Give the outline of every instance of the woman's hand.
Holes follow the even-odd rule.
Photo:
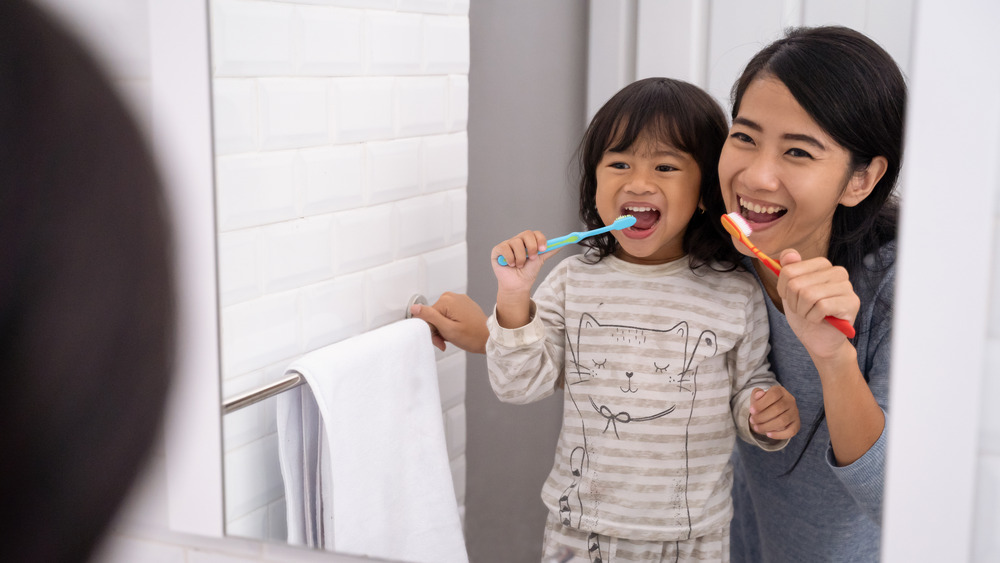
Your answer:
[[[468,295],[445,292],[433,306],[414,304],[411,308],[411,314],[415,317],[423,320],[431,326],[433,344],[443,351],[446,347],[446,341],[466,351],[483,354],[489,335],[486,322],[487,317],[482,310]]]
[[[825,316],[834,316],[853,323],[860,308],[860,299],[854,291],[845,268],[833,265],[825,258],[802,259],[798,252],[792,249],[787,249],[781,253],[779,260],[782,267],[777,284],[777,291],[782,301],[784,312],[791,328],[810,354],[815,359],[829,358],[836,354],[845,343],[845,336],[825,320]]]

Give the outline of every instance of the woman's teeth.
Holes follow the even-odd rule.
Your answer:
[[[742,198],[739,199],[740,206],[746,209],[758,213],[773,214],[786,210],[782,207],[776,206],[763,206],[748,201]]]

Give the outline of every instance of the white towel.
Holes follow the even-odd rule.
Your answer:
[[[333,551],[418,563],[467,563],[467,559],[445,441],[436,367],[428,325],[420,319],[410,319],[388,325],[307,354],[287,367],[304,375],[307,384],[278,396],[279,456],[285,484],[289,542],[320,547]]]

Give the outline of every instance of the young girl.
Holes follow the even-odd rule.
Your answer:
[[[622,214],[636,216],[635,226],[587,240],[589,252],[563,260],[530,296],[542,263],[556,252],[540,254],[546,239],[542,233],[527,231],[496,246],[491,254],[498,285],[496,312],[488,321],[490,336],[486,346],[491,383],[500,400],[523,404],[549,396],[560,383],[565,385],[563,423],[553,467],[541,494],[549,510],[543,556],[553,558],[568,548],[587,561],[728,560],[732,472],[730,461],[736,435],[766,451],[780,450],[800,427],[794,398],[773,379],[766,357],[769,337],[762,293],[750,272],[734,271],[736,256],[728,241],[710,234],[710,220],[697,209],[706,191],[718,191],[717,161],[727,130],[723,112],[710,96],[692,85],[662,77],[636,81],[616,94],[594,117],[581,145],[581,215],[589,230],[609,224]],[[502,255],[510,266],[496,263]]]

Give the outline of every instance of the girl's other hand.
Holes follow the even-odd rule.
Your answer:
[[[752,393],[749,422],[753,431],[757,434],[775,440],[789,439],[795,435],[800,428],[800,419],[795,398],[787,389],[780,385],[774,385],[766,391],[759,389],[754,389]]]
[[[531,289],[544,261],[555,254],[558,250],[539,255],[539,251],[545,248],[546,237],[539,231],[523,231],[523,232],[495,246],[491,253],[491,264],[498,281],[498,289],[501,294],[530,294]],[[500,265],[497,260],[502,255],[507,262],[506,266]]]
[[[843,267],[833,265],[824,257],[803,260],[796,250],[787,249],[780,254],[779,261],[783,269],[778,278],[777,291],[782,300],[784,312],[791,328],[813,358],[817,359],[831,357],[841,349],[846,337],[832,325],[825,321],[826,315],[844,319],[853,324],[860,307],[860,299],[854,291],[847,272]]]

